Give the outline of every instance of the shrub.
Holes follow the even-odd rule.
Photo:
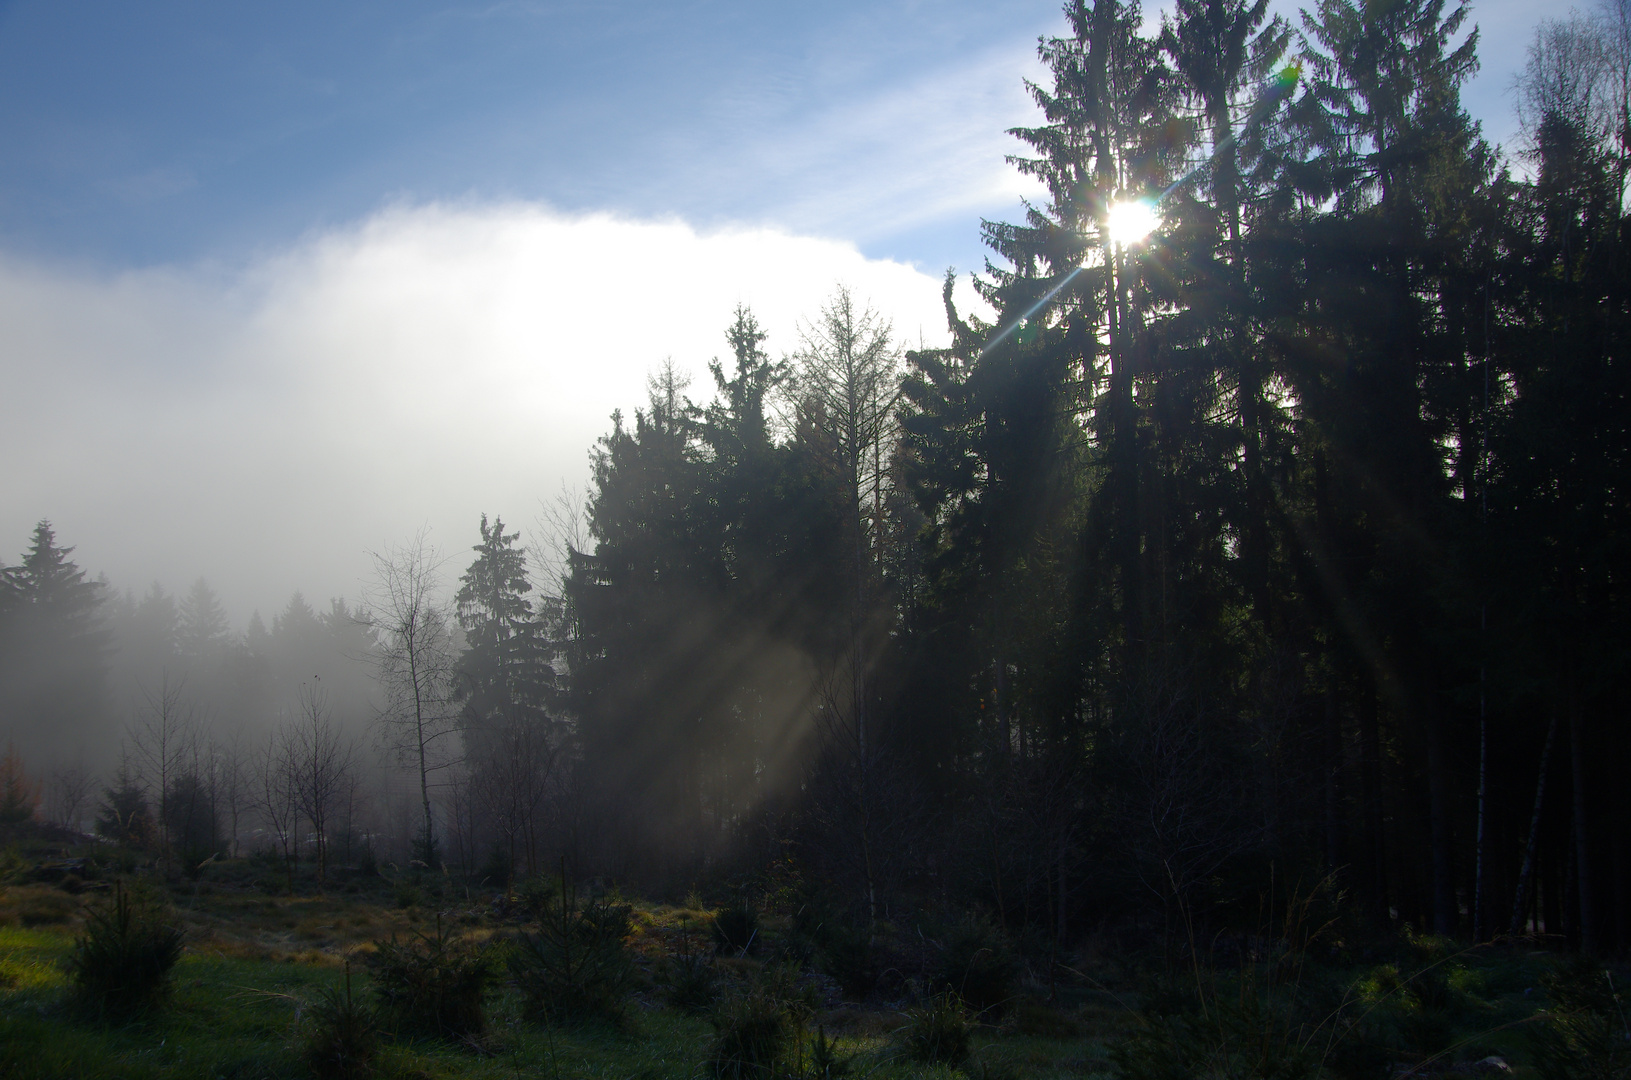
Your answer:
[[[477,873],[477,877],[481,884],[491,887],[507,889],[511,882],[513,866],[509,853],[501,843],[495,839],[482,866]]]
[[[956,1068],[968,1059],[970,1047],[971,1026],[959,999],[951,993],[942,993],[907,1013],[907,1023],[899,1030],[905,1054],[913,1060],[928,1064],[943,1064]]]
[[[439,916],[434,934],[416,933],[409,941],[399,944],[394,935],[389,941],[376,942],[376,952],[372,958],[373,986],[382,1019],[395,1031],[413,1036],[467,1038],[481,1035],[487,1027],[483,1000],[495,974],[489,950],[454,937],[452,928],[444,929]]]
[[[976,1013],[1001,1009],[1013,993],[1013,981],[1017,966],[1002,930],[988,920],[970,917],[960,922],[946,934],[935,980],[943,989],[955,994]]]
[[[691,1015],[702,1015],[711,1009],[719,996],[720,980],[712,956],[705,952],[679,952],[662,964],[661,975],[667,1001],[676,1008]]]
[[[844,917],[816,897],[796,914],[795,919],[795,937],[810,942],[810,950],[819,969],[839,982],[846,994],[858,999],[868,996],[876,986],[878,978],[877,962],[871,934],[867,927]]]
[[[1305,1032],[1288,1020],[1288,1015],[1252,992],[1236,998],[1217,994],[1203,1012],[1199,1010],[1163,1015],[1145,1013],[1136,1028],[1112,1047],[1111,1058],[1124,1080],[1186,1080],[1201,1075],[1227,1080],[1313,1080],[1320,1075],[1320,1062],[1311,1050]]]
[[[802,978],[796,963],[784,962],[768,966],[761,971],[756,982],[763,993],[778,1004],[797,1023],[808,1022],[819,1010],[821,1002],[813,984]]]
[[[621,1022],[625,1015],[628,996],[633,987],[635,971],[624,942],[630,932],[631,907],[597,900],[579,907],[575,898],[563,895],[559,905],[551,905],[541,914],[539,934],[517,934],[510,956],[510,972],[530,1018],[550,1023],[568,1023],[597,1019]]]
[[[758,951],[759,920],[757,913],[746,905],[722,909],[713,915],[712,928],[717,953],[733,952],[744,955]]]
[[[380,1043],[379,1018],[376,1010],[352,994],[350,963],[346,967],[342,986],[325,989],[306,1014],[302,1057],[317,1080],[358,1080],[372,1075]]]
[[[77,938],[67,962],[70,974],[84,1000],[103,1013],[126,1016],[158,1000],[168,990],[169,976],[182,951],[184,932],[166,921],[167,907],[150,893],[128,890],[118,881],[111,900],[88,908],[83,935]]]
[[[784,1058],[792,1033],[792,1023],[783,1005],[760,987],[746,994],[727,996],[717,1004],[710,1017],[714,1032],[704,1065],[709,1074],[722,1080],[747,1080],[773,1076],[778,1063]]]
[[[1631,1075],[1631,1032],[1624,995],[1616,991],[1608,972],[1588,960],[1580,959],[1542,978],[1553,1004],[1530,1036],[1536,1070],[1544,1080],[1620,1080]]]
[[[535,875],[522,882],[515,890],[516,899],[523,911],[531,918],[540,921],[548,917],[562,894],[563,888],[561,883],[543,875]]]
[[[434,871],[441,867],[440,844],[434,833],[426,825],[422,825],[412,838],[410,849],[410,865],[415,864],[423,870]]]
[[[1399,1003],[1402,1009],[1399,1024],[1405,1045],[1409,1050],[1424,1056],[1435,1055],[1445,1050],[1452,1043],[1460,1011],[1460,995],[1450,986],[1446,971],[1440,963],[1417,972],[1402,985]]]
[[[142,848],[149,846],[156,837],[157,831],[144,789],[129,771],[121,767],[115,777],[113,785],[105,790],[96,816],[96,830],[102,837],[124,846]]]

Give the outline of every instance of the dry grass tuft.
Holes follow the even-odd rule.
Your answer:
[[[20,925],[24,927],[63,925],[71,923],[79,917],[83,905],[81,896],[70,895],[50,886],[40,885],[26,885],[9,888],[0,899],[0,925]]]

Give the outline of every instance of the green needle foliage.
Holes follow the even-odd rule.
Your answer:
[[[720,978],[711,952],[693,951],[681,951],[666,960],[662,968],[662,980],[668,1002],[676,1008],[691,1015],[703,1015],[711,1009],[720,994]]]
[[[128,1016],[160,1000],[168,988],[170,973],[182,953],[184,932],[167,921],[167,907],[151,893],[126,888],[123,882],[116,882],[112,900],[87,909],[84,932],[76,939],[68,961],[68,970],[83,999],[97,1011],[110,1016]]]
[[[306,1014],[303,1057],[317,1080],[360,1080],[373,1075],[380,1046],[380,1029],[378,1012],[369,1003],[353,994],[349,962],[346,966],[342,986],[325,988]]]
[[[489,949],[456,937],[451,927],[444,929],[439,915],[434,934],[417,933],[401,944],[394,936],[388,941],[376,943],[376,952],[372,959],[373,985],[382,1018],[398,1034],[416,1037],[467,1039],[482,1035],[486,1029],[485,996],[496,974],[493,958]]]
[[[511,976],[524,1001],[527,1013],[531,1019],[553,1024],[601,1020],[620,1023],[625,1019],[628,997],[633,988],[635,971],[625,943],[630,931],[631,907],[595,899],[582,906],[563,887],[561,899],[540,913],[540,929],[536,935],[523,933],[516,936],[509,958]]]

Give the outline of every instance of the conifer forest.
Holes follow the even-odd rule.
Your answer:
[[[797,339],[773,341],[746,302],[722,331],[709,385],[654,364],[647,397],[608,418],[584,492],[559,499],[537,535],[518,524],[533,507],[494,507],[462,537],[403,538],[354,597],[289,604],[241,631],[203,578],[180,595],[98,579],[49,521],[9,539],[0,602],[0,804],[19,883],[30,845],[94,845],[104,863],[188,889],[237,867],[270,896],[327,895],[370,873],[443,907],[536,903],[542,927],[586,894],[711,910],[716,941],[747,965],[756,933],[849,1001],[937,1002],[944,987],[975,1017],[1091,992],[1099,956],[1142,956],[1140,1031],[1104,1061],[1057,1074],[1305,1076],[1158,1058],[1156,989],[1200,996],[1201,972],[1248,967],[1285,912],[1318,903],[1343,930],[1342,963],[1378,963],[1399,940],[1454,950],[1519,948],[1611,966],[1631,955],[1631,631],[1624,588],[1631,571],[1631,7],[1622,0],[1541,25],[1512,94],[1522,139],[1494,147],[1463,108],[1460,91],[1479,65],[1475,10],[1448,0],[1319,0],[1288,21],[1261,0],[1182,0],[1158,23],[1124,0],[1067,0],[1062,35],[1040,41],[1034,120],[1016,130],[1011,167],[1046,190],[1018,220],[978,222],[988,253],[975,314],[944,286],[949,348],[915,347],[872,299],[840,284],[811,298]],[[1308,1067],[1353,1077],[1441,1068],[1403,1040],[1380,1059],[1334,1053]],[[715,1043],[712,1076],[781,1076],[749,1047],[733,1059]],[[1607,1072],[1541,1070],[1544,1077],[1625,1075],[1631,1044],[1608,1025]],[[980,948],[1002,957],[1003,994],[970,990]],[[971,940],[960,983],[932,973]]]

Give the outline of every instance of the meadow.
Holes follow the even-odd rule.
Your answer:
[[[1341,912],[1313,927],[1325,909],[1306,903],[1274,933],[1214,941],[1204,964],[1119,945],[1110,934],[1083,940],[1067,956],[1039,954],[977,919],[877,926],[864,993],[799,896],[761,896],[759,905],[643,902],[590,882],[577,888],[552,877],[507,892],[392,868],[332,870],[323,889],[302,875],[291,895],[271,860],[221,860],[162,883],[160,869],[109,847],[54,861],[13,848],[6,852],[0,910],[0,1078],[376,1076],[380,1077],[741,1078],[1084,1077],[1175,1080],[1195,1075],[1280,1077],[1625,1076],[1631,1045],[1617,993],[1624,972],[1566,961],[1535,941],[1468,949],[1432,937],[1345,939]],[[72,977],[73,958],[95,915],[127,889],[184,936],[181,955],[153,1000],[124,1013],[98,1009]],[[383,959],[394,950],[444,964],[480,967],[473,1017],[459,1031],[415,1029],[387,1006]],[[537,995],[539,972],[513,960],[525,941],[547,952],[551,919],[561,927],[572,983],[554,999]],[[326,1067],[312,1049],[336,1038],[334,1010],[349,1001],[374,1041],[365,1061]],[[592,954],[620,966],[611,981],[582,959]],[[1596,978],[1609,988],[1606,999],[1573,992]]]

